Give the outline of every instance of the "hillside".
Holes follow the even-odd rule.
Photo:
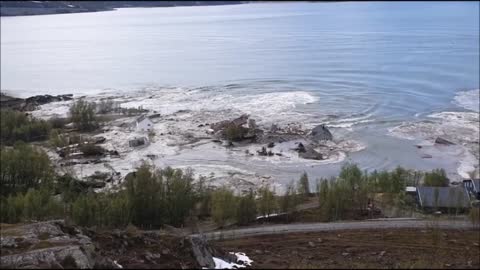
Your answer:
[[[0,16],[13,16],[32,15],[55,14],[70,13],[103,11],[112,10],[116,8],[131,7],[161,7],[184,6],[194,6],[217,5],[240,4],[246,1],[0,1]]]

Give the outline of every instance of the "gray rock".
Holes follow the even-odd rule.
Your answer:
[[[213,257],[211,249],[208,246],[205,240],[199,237],[190,237],[190,240],[194,257],[195,257],[198,263],[202,268],[205,267],[209,269],[211,269],[215,268],[215,264],[213,260]]]
[[[60,264],[68,256],[73,258],[77,267],[83,269],[92,268],[93,264],[89,257],[82,250],[79,246],[73,245],[71,246],[61,246],[34,250],[18,254],[4,256],[0,257],[0,263],[2,267],[25,268],[30,268],[33,266],[38,265],[45,263],[48,265],[55,265]]]
[[[305,153],[306,151],[305,147],[302,143],[298,143],[298,144],[297,148],[294,149],[300,153]]]
[[[319,153],[312,148],[310,147],[306,147],[304,152],[299,152],[299,156],[305,159],[322,160],[323,158],[322,154],[320,153]]]
[[[312,129],[310,136],[317,141],[328,140],[332,140],[333,138],[332,134],[330,132],[325,125],[319,125]]]
[[[449,141],[443,138],[439,137],[437,137],[435,141],[435,144],[448,145],[454,145],[455,143]]]

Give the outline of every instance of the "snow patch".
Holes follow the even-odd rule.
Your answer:
[[[230,252],[230,254],[234,254],[237,258],[237,262],[239,263],[229,263],[219,258],[213,257],[213,258],[215,265],[215,269],[233,269],[244,268],[247,266],[251,266],[251,263],[253,263],[253,259],[252,261],[245,253],[239,252]]]
[[[113,262],[115,265],[121,269],[123,269],[123,266],[119,264],[118,264],[116,260],[113,261]]]

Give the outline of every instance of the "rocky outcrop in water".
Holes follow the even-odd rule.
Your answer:
[[[52,96],[53,95],[39,95],[30,97],[26,99],[12,97],[1,93],[0,98],[0,108],[7,108],[20,111],[30,111],[35,110],[38,106],[53,102],[73,100],[73,95],[71,94]]]
[[[333,138],[332,134],[331,133],[325,125],[319,125],[312,129],[310,135],[315,141],[332,140]]]
[[[323,158],[322,154],[314,150],[313,147],[312,147],[308,145],[306,146],[300,142],[296,148],[293,150],[296,150],[298,153],[299,157],[306,158],[304,159],[322,160]]]
[[[435,141],[435,144],[446,145],[453,145],[456,144],[452,142],[440,137],[437,137]]]
[[[254,141],[255,139],[263,134],[263,130],[257,128],[254,119],[249,119],[248,115],[244,114],[239,117],[232,120],[226,120],[211,124],[210,127],[215,136],[219,138],[224,139],[231,141],[238,141],[249,140]],[[248,123],[248,127],[244,126]]]

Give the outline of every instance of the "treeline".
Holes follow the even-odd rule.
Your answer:
[[[50,122],[33,118],[29,116],[24,113],[8,109],[2,109],[0,112],[0,141],[1,145],[13,145],[17,141],[22,141],[26,142],[39,141],[47,139],[52,128],[52,124]]]
[[[67,175],[61,176],[55,175],[47,155],[42,151],[31,146],[19,143],[10,149],[2,149],[0,174],[1,194],[1,222],[12,223],[29,220],[45,220],[55,218],[64,218],[72,220],[78,225],[111,228],[122,228],[130,224],[146,229],[158,228],[165,224],[176,226],[182,226],[198,220],[210,218],[220,226],[236,223],[240,225],[245,225],[254,222],[258,216],[268,216],[274,213],[282,213],[287,218],[296,211],[297,204],[317,196],[320,206],[319,219],[324,220],[338,220],[346,218],[348,211],[365,209],[374,193],[389,192],[397,195],[401,200],[406,185],[416,185],[421,178],[420,173],[399,168],[391,172],[370,173],[362,172],[355,164],[346,164],[341,170],[339,177],[330,180],[322,179],[318,181],[316,194],[310,192],[308,174],[303,174],[298,181],[287,186],[286,193],[280,196],[267,186],[243,195],[236,194],[227,187],[213,188],[206,185],[204,177],[195,182],[191,172],[172,168],[158,169],[145,164],[127,177],[118,192],[96,193],[92,190],[85,189],[78,180]],[[427,174],[434,179],[442,179],[444,175],[440,170]]]

